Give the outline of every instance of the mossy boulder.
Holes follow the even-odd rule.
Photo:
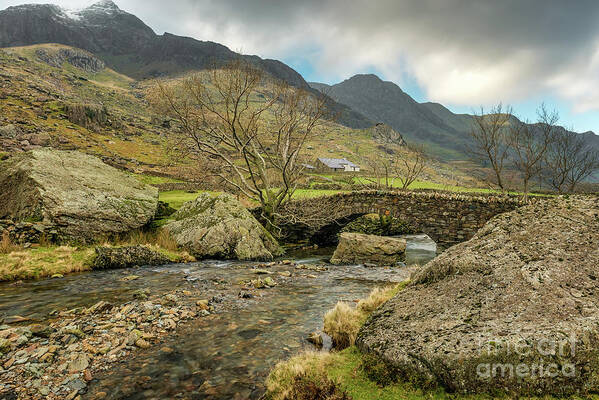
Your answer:
[[[125,232],[141,227],[150,221],[155,215],[158,202],[158,189],[142,183],[130,176],[104,163],[98,158],[75,151],[61,151],[49,149],[39,149],[16,155],[0,164],[0,219],[11,219],[17,221],[39,222],[52,226],[60,239],[88,242],[102,236]]]
[[[411,284],[375,311],[361,328],[356,343],[362,352],[378,357],[396,376],[397,380],[425,386],[442,386],[450,392],[495,394],[505,392],[513,397],[554,395],[558,396],[581,395],[599,391],[599,304],[596,297],[599,292],[599,204],[595,198],[547,199],[493,218],[471,240],[452,247],[414,274]]]
[[[223,194],[216,196],[204,193],[195,200],[186,203],[171,217],[175,220],[163,226],[181,247],[185,249],[197,258],[214,258],[248,260],[268,260],[282,254],[282,250],[277,242],[273,237],[242,204],[229,194]]]
[[[405,255],[406,243],[405,239],[345,232],[339,235],[339,243],[330,261],[332,264],[341,265],[367,263],[371,263],[381,265],[393,265],[398,262],[402,261]]]

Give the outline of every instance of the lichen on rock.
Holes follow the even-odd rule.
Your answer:
[[[16,155],[2,163],[0,171],[0,217],[16,221],[41,222],[54,228],[60,239],[81,242],[91,242],[100,236],[126,232],[141,227],[150,221],[155,215],[158,202],[158,189],[142,183],[125,173],[105,164],[98,158],[75,151],[61,151],[49,149],[39,149]]]
[[[223,194],[216,196],[205,193],[199,196],[196,200],[185,203],[178,212],[172,215],[173,221],[164,226],[179,245],[198,258],[217,258],[247,260],[258,259],[270,259],[283,253],[275,238],[252,216],[252,214],[230,194]]]
[[[406,242],[404,239],[345,232],[340,234],[339,239],[339,243],[331,259],[331,263],[339,265],[346,264],[371,263],[382,265],[393,265],[402,260],[405,254],[406,246]]]
[[[541,201],[493,218],[469,241],[450,248],[415,274],[410,285],[374,312],[360,330],[356,343],[362,352],[375,355],[393,367],[401,380],[427,385],[439,385],[452,392],[471,393],[490,393],[507,392],[512,395],[556,395],[563,396],[597,391],[599,367],[599,306],[596,300],[599,284],[597,268],[599,257],[599,205],[595,197],[581,198],[563,198]]]

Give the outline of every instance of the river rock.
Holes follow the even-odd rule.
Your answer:
[[[248,260],[270,259],[282,253],[281,248],[273,237],[253,216],[242,204],[229,194],[223,194],[216,196],[204,193],[195,200],[186,203],[172,216],[174,220],[164,227],[176,241],[178,245],[184,248],[197,258],[214,258]]]
[[[599,203],[595,197],[544,200],[493,218],[470,241],[459,244],[447,250],[415,274],[410,285],[375,311],[361,328],[356,343],[361,351],[376,356],[396,378],[425,385],[439,385],[452,392],[473,393],[509,392],[512,396],[533,395],[537,396],[582,394],[599,391],[599,325],[598,280],[599,240]]]
[[[406,248],[406,241],[403,239],[345,232],[340,234],[339,239],[339,243],[331,259],[331,263],[337,265],[365,263],[374,263],[380,265],[392,265],[399,261],[404,257]]]
[[[0,218],[6,218],[18,221],[38,221],[55,227],[60,238],[82,241],[91,241],[101,235],[126,232],[144,225],[154,217],[158,202],[158,194],[157,189],[142,183],[136,179],[102,162],[98,158],[75,151],[61,151],[49,149],[39,149],[16,155],[0,164]]]
[[[135,245],[137,246],[114,247],[95,247],[96,256],[93,265],[93,269],[100,270],[108,269],[127,268],[135,266],[151,266],[162,265],[170,263],[170,259],[166,256],[158,252],[154,251],[143,245]],[[126,280],[131,280],[131,278],[122,278]]]

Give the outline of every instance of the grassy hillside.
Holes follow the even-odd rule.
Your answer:
[[[145,99],[146,90],[156,83],[152,80],[138,81],[107,68],[94,71],[81,68],[65,61],[58,65],[42,60],[39,52],[56,57],[63,48],[80,51],[57,43],[31,46],[0,49],[0,151],[5,155],[40,145],[66,149],[76,149],[103,157],[107,162],[148,176],[157,175],[183,180],[192,180],[200,176],[189,161],[179,157],[169,157],[165,148],[170,129],[150,110]],[[306,148],[306,160],[314,160],[318,157],[347,158],[367,168],[365,159],[391,152],[405,151],[399,145],[382,144],[374,140],[371,130],[352,129],[330,121],[321,127]],[[425,180],[440,184],[470,184],[466,174],[458,172],[450,164],[436,163],[426,170]],[[83,123],[72,116],[73,105],[87,121]],[[90,62],[98,59],[93,54],[85,53]],[[262,102],[264,98],[255,98],[254,102]],[[149,183],[165,183],[157,180]]]

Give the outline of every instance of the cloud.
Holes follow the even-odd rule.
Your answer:
[[[375,70],[385,78],[401,85],[407,79],[416,80],[430,100],[458,106],[520,101],[543,94],[569,101],[575,111],[599,110],[599,23],[599,3],[595,0],[579,0],[565,3],[561,0],[305,0],[177,0],[166,3],[161,0],[117,0],[120,7],[140,17],[159,33],[164,31],[222,43],[233,49],[270,58],[297,59],[298,55],[306,57],[318,76],[330,82],[347,78],[356,73]],[[68,5],[90,3],[86,1],[68,0]],[[9,2],[0,0],[0,7]]]

